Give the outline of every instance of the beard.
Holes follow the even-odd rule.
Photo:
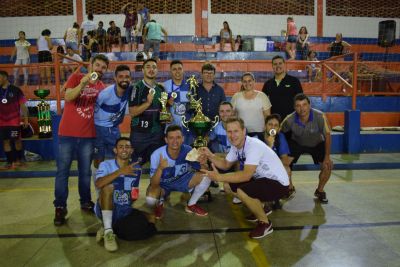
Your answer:
[[[129,86],[129,82],[121,82],[117,84],[119,85],[118,86],[123,89],[127,89]]]

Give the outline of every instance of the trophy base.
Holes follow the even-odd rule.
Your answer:
[[[160,121],[168,122],[172,120],[172,116],[171,113],[167,112],[160,112]]]
[[[208,142],[207,141],[207,140],[203,138],[205,137],[199,136],[198,136],[195,140],[193,144],[193,146],[194,148],[207,147]]]
[[[38,139],[52,138],[52,132],[39,132],[38,137],[40,138]]]

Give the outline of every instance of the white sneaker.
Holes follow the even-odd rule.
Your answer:
[[[242,202],[239,198],[235,197],[234,197],[232,201],[233,204],[241,204]]]
[[[96,236],[96,242],[98,242],[98,243],[102,241],[104,237],[104,228],[102,227],[97,231]]]
[[[114,251],[118,250],[118,246],[116,240],[115,235],[111,230],[104,235],[104,246],[106,250],[110,252],[114,252]]]

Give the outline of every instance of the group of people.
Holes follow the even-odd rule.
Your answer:
[[[264,202],[275,201],[293,194],[295,190],[290,178],[292,166],[303,153],[311,153],[315,163],[321,164],[319,182],[314,194],[323,204],[328,202],[324,187],[329,178],[332,165],[330,158],[330,129],[325,114],[311,107],[309,98],[302,93],[301,84],[296,78],[286,74],[285,61],[280,55],[271,60],[275,77],[266,82],[262,93],[254,90],[255,77],[249,72],[242,75],[242,90],[233,96],[232,102],[227,102],[224,90],[215,81],[215,68],[210,62],[203,65],[201,71],[201,81],[196,89],[196,100],[201,99],[202,111],[209,119],[219,115],[221,120],[209,136],[209,146],[199,148],[194,159],[187,156],[192,150],[193,135],[182,127],[182,120],[193,115],[187,95],[191,85],[185,78],[183,63],[177,59],[170,63],[171,79],[161,84],[156,82],[158,70],[156,59],[147,59],[143,64],[143,80],[132,82],[131,71],[127,65],[118,65],[115,70],[115,83],[106,88],[101,81],[102,74],[107,70],[109,61],[104,55],[99,54],[92,58],[88,74],[72,73],[65,86],[65,105],[58,132],[57,172],[55,182],[55,211],[54,224],[58,226],[66,223],[69,173],[73,157],[77,154],[80,203],[82,211],[94,212],[104,223],[97,236],[98,241],[104,240],[104,246],[110,252],[118,249],[115,236],[127,239],[138,238],[135,234],[127,233],[126,223],[139,223],[143,239],[155,233],[154,221],[163,217],[165,202],[172,191],[189,192],[190,197],[184,211],[200,216],[207,216],[208,212],[196,203],[208,189],[211,182],[223,182],[225,191],[233,193],[253,213],[246,219],[257,222],[257,227],[249,233],[251,238],[261,238],[272,232],[272,225],[267,216],[271,211]],[[142,165],[150,160],[150,183],[146,191],[146,203],[153,208],[153,214],[146,214],[131,207],[138,196]],[[132,116],[130,138],[122,137],[118,127],[127,112]],[[171,120],[160,121],[161,93],[168,93],[167,105],[171,114]],[[91,168],[94,173],[94,181],[99,197],[96,203],[91,202]],[[282,125],[279,118],[284,118]],[[95,164],[91,167],[92,158]]]

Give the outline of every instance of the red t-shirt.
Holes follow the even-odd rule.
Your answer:
[[[77,137],[92,138],[96,136],[94,122],[94,110],[97,97],[100,91],[104,89],[105,85],[99,80],[97,83],[93,84],[89,83],[75,100],[71,101],[65,101],[64,109],[59,128],[59,135],[64,136]],[[74,88],[78,86],[84,74],[81,73],[71,74],[64,88]]]
[[[10,84],[7,88],[0,88],[0,127],[7,126],[20,126],[20,120],[21,122],[20,115],[21,117],[20,110],[20,106],[27,101],[23,93],[19,88],[15,86]]]

